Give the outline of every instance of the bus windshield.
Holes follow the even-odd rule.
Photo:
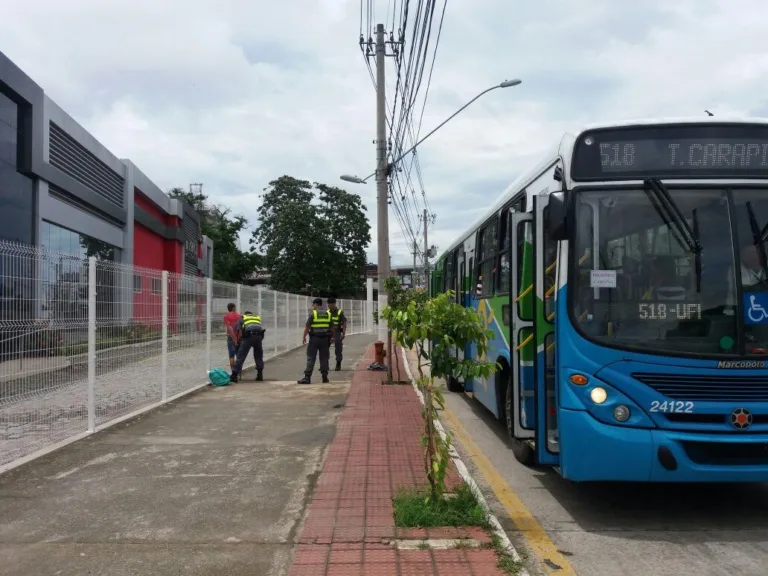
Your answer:
[[[573,267],[571,290],[572,320],[582,334],[605,345],[673,353],[713,356],[765,356],[768,349],[768,272],[763,238],[768,236],[768,189],[663,188],[675,208],[666,210],[660,195],[647,188],[581,191],[575,194],[576,224],[572,247]]]

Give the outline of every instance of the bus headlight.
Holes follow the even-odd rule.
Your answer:
[[[590,397],[592,401],[596,404],[603,404],[607,399],[607,393],[605,389],[601,387],[594,387],[590,392]]]
[[[613,411],[613,415],[615,419],[619,422],[624,422],[628,420],[630,416],[630,411],[628,407],[624,405],[617,405]]]

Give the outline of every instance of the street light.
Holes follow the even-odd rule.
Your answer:
[[[506,80],[483,91],[469,101],[436,127],[410,148],[396,159],[387,164],[387,173],[395,165],[433,134],[452,119],[468,107],[483,95],[493,90],[500,88],[506,88],[516,86],[522,83],[522,79],[515,79],[511,80]],[[341,175],[340,179],[347,182],[358,184],[363,184],[377,173],[375,172],[363,178],[352,175]]]
[[[341,180],[353,183],[360,184],[364,184],[365,182],[366,181],[356,176],[348,175],[341,175],[340,178]]]

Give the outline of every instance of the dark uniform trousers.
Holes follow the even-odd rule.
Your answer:
[[[236,375],[242,371],[243,365],[251,349],[253,349],[256,366],[257,371],[263,371],[264,367],[263,350],[262,344],[264,336],[263,332],[259,331],[245,332],[239,346],[236,361],[233,371]]]
[[[337,363],[341,363],[343,359],[342,355],[343,353],[343,344],[341,327],[337,325],[335,336],[334,344],[335,350],[335,358]]]
[[[334,339],[335,357],[337,364],[341,364],[343,357],[342,322],[343,314],[342,309],[336,309],[335,312],[331,311],[332,324],[336,327]]]
[[[310,378],[314,369],[316,358],[319,354],[320,366],[320,372],[323,376],[327,376],[329,369],[330,345],[330,332],[317,332],[310,334],[307,349],[307,364],[304,372],[306,377]]]

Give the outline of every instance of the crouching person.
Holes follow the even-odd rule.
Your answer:
[[[240,336],[237,358],[230,379],[233,382],[237,382],[239,375],[242,371],[244,363],[250,350],[253,349],[257,372],[256,381],[263,381],[263,371],[264,365],[262,344],[266,331],[261,324],[261,317],[250,312],[247,310],[237,324],[236,329]]]

